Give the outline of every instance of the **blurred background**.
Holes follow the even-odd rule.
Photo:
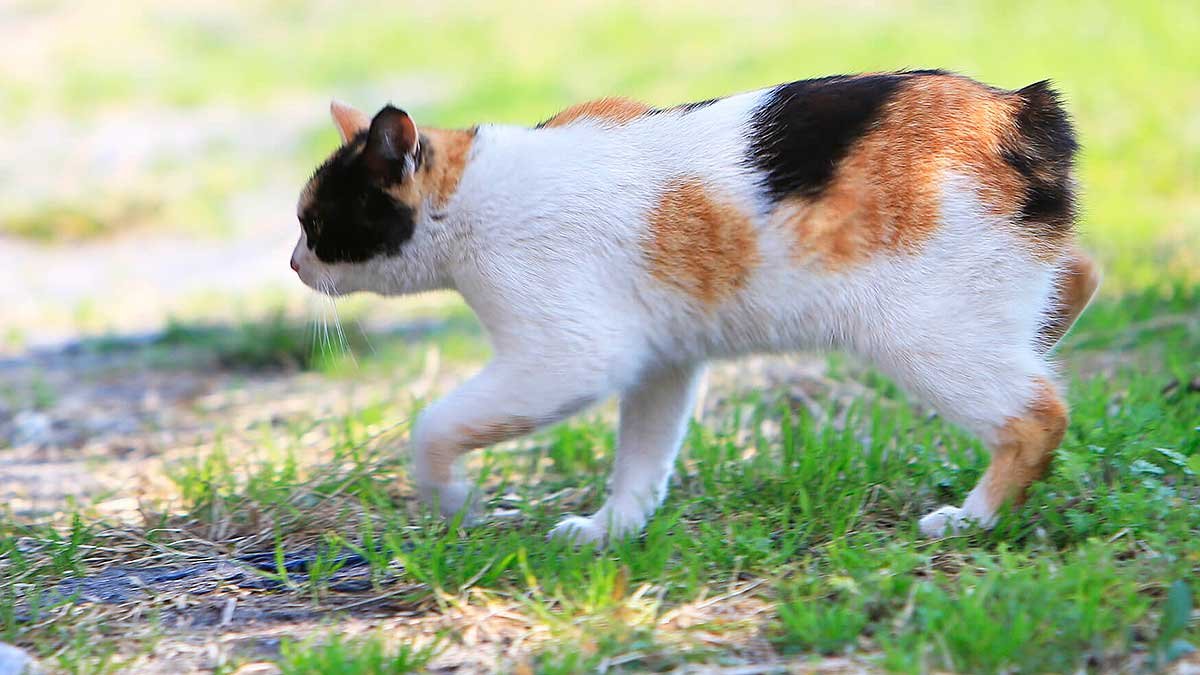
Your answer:
[[[1064,93],[1082,135],[1083,239],[1104,263],[1107,295],[1200,278],[1200,4],[1193,2],[1026,3],[854,2],[614,3],[577,0],[520,3],[438,2],[337,3],[319,0],[244,2],[6,0],[0,4],[0,353],[12,355],[85,337],[158,334],[169,326],[282,317],[305,322],[312,309],[285,261],[297,235],[294,201],[308,173],[338,142],[326,115],[333,96],[371,111],[391,100],[428,126],[464,126],[479,122],[533,124],[574,101],[617,93],[665,105],[831,73],[925,67],[948,68],[1007,89],[1050,77]],[[343,311],[373,316],[410,309],[412,301],[389,301],[382,311],[352,299]]]

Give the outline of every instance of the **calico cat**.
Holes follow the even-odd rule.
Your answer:
[[[616,393],[620,398],[619,435],[608,500],[594,515],[566,517],[551,534],[594,543],[639,531],[664,497],[705,361],[756,352],[838,348],[867,360],[949,419],[979,436],[992,452],[992,464],[961,507],[944,506],[920,519],[921,532],[936,537],[972,524],[990,526],[1004,501],[1021,502],[1027,486],[1044,474],[1067,426],[1067,409],[1046,354],[1085,308],[1099,283],[1096,267],[1075,245],[1074,132],[1054,90],[1044,81],[1010,92],[943,71],[905,71],[806,80],[667,109],[613,97],[572,106],[533,128],[490,124],[455,131],[418,128],[408,114],[388,104],[372,118],[335,101],[331,111],[344,143],[315,173],[298,201],[301,235],[290,262],[305,284],[332,294],[368,291],[389,295],[455,288],[475,311],[493,342],[495,358],[475,376],[421,413],[412,435],[412,468],[423,499],[449,516],[474,505],[457,463],[462,454],[551,425]]]

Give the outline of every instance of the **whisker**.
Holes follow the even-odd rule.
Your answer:
[[[311,303],[310,304],[308,331],[311,336],[309,341],[310,343],[310,356],[315,356],[317,352],[317,341],[318,333],[317,316]]]
[[[328,355],[332,353],[331,343],[329,334],[328,323],[328,312],[322,303],[321,323],[322,333],[322,355]],[[326,289],[326,280],[322,277],[319,281],[319,286],[322,294],[327,296]]]
[[[320,304],[319,297],[320,293],[318,287],[318,293],[309,295],[308,300],[308,306],[310,322],[309,325],[309,330],[311,334],[310,345],[310,358],[315,358],[319,352],[319,341],[320,331],[317,310]]]
[[[367,331],[360,321],[356,318],[353,319],[367,347],[372,355],[378,355],[373,345],[368,336]]]
[[[359,366],[343,330],[340,319],[340,315],[337,308],[337,304],[335,294],[337,290],[332,278],[328,278],[330,288],[334,293],[329,294],[329,306],[332,308],[335,326],[342,350],[343,354],[348,355],[356,368]]]

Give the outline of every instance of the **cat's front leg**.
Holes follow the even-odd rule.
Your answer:
[[[465,510],[468,521],[477,514],[471,487],[461,474],[458,460],[465,452],[522,436],[540,427],[555,423],[595,402],[605,395],[599,372],[548,367],[544,359],[496,359],[476,375],[445,397],[426,408],[419,416],[413,431],[412,471],[422,502],[437,509],[448,518]]]
[[[609,539],[639,532],[664,498],[676,455],[685,434],[702,368],[694,364],[659,368],[648,372],[621,397],[618,442],[608,501],[590,517],[572,516],[560,521],[550,536],[572,540],[577,543],[606,543]]]

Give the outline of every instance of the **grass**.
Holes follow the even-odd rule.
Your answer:
[[[352,377],[361,373],[359,366],[383,365],[395,369],[420,367],[424,352],[413,347],[431,342],[436,343],[440,358],[452,362],[478,363],[491,352],[478,322],[462,304],[446,304],[440,317],[433,320],[410,315],[392,327],[368,331],[360,320],[360,310],[327,310],[318,318],[304,318],[281,306],[267,307],[259,316],[224,322],[207,322],[196,319],[169,319],[161,332],[136,336],[112,334],[81,340],[76,350],[93,355],[134,353],[145,363],[157,368],[190,367],[206,363],[220,369],[251,373],[313,371],[330,376]],[[33,390],[38,401],[53,395],[44,386]]]
[[[406,643],[394,648],[390,639],[386,635],[377,634],[370,638],[353,641],[344,641],[337,637],[325,643],[285,641],[281,647],[280,671],[284,675],[401,675],[420,671],[436,654],[436,646],[415,647]]]
[[[42,203],[24,213],[9,213],[0,226],[0,232],[33,241],[44,243],[74,242],[108,236],[117,232],[134,230],[154,221],[157,215],[149,204],[121,203],[105,212],[104,206],[79,204],[71,205],[55,205]]]
[[[1088,374],[1071,382],[1072,423],[1050,477],[1035,488],[1025,509],[1003,515],[997,528],[932,542],[919,537],[914,520],[937,504],[961,499],[987,464],[978,442],[937,419],[925,416],[886,380],[843,359],[831,359],[831,394],[799,408],[781,391],[730,392],[716,412],[692,428],[668,502],[644,534],[601,552],[544,541],[544,534],[564,511],[587,512],[600,504],[614,439],[606,411],[539,433],[530,441],[481,453],[475,466],[494,507],[512,509],[518,516],[468,530],[431,518],[414,505],[402,457],[394,450],[413,411],[385,401],[328,420],[303,419],[231,433],[253,439],[250,453],[214,450],[174,465],[172,503],[147,504],[142,525],[107,523],[83,505],[40,523],[5,517],[0,529],[0,636],[76,669],[138,665],[165,630],[104,604],[54,602],[35,607],[61,580],[99,572],[107,567],[267,557],[254,574],[274,590],[241,590],[241,603],[296,601],[325,617],[350,617],[361,603],[385,605],[414,620],[381,626],[389,638],[342,639],[337,624],[316,625],[269,659],[283,672],[402,673],[433,657],[460,661],[485,652],[511,672],[661,672],[693,663],[724,664],[843,655],[872,669],[896,672],[1067,672],[1140,668],[1183,655],[1200,637],[1191,599],[1200,565],[1200,428],[1200,394],[1192,384],[1200,357],[1196,289],[1177,287],[1100,303],[1083,320],[1062,351],[1068,364]],[[140,612],[179,613],[169,595],[142,604]],[[500,658],[496,642],[519,637],[523,648]],[[328,433],[319,449],[305,441],[318,427]],[[859,394],[848,400],[837,388],[851,383]],[[351,573],[359,580],[353,591],[343,590]],[[440,651],[422,651],[437,638]]]

